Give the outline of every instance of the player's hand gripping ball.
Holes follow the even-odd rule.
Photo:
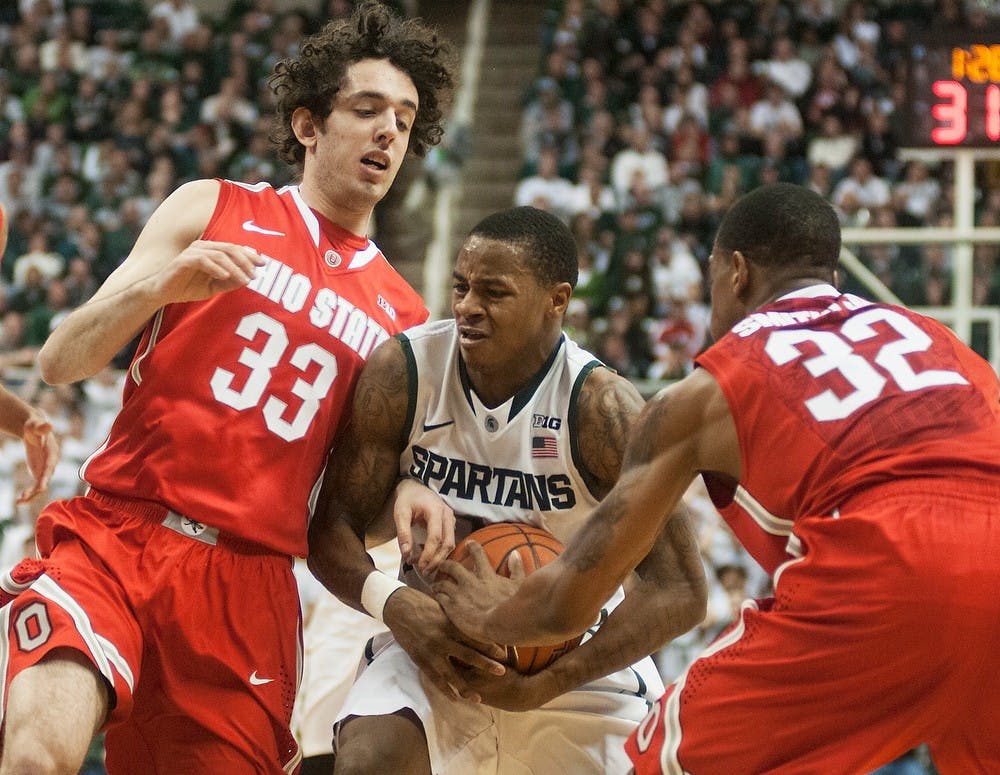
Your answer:
[[[472,533],[460,542],[450,554],[449,559],[458,562],[470,570],[475,570],[475,561],[468,549],[468,543],[473,540],[482,547],[494,571],[503,577],[509,577],[508,560],[513,552],[519,553],[526,575],[555,559],[564,549],[563,544],[549,532],[529,524],[502,522],[488,525]],[[579,645],[582,634],[560,644],[534,647],[527,646],[508,646],[507,664],[524,674],[536,673]]]

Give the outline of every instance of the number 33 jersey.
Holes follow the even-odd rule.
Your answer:
[[[696,360],[718,380],[733,415],[741,449],[742,477],[734,491],[709,473],[704,477],[714,500],[730,526],[764,568],[770,572],[798,551],[788,542],[796,519],[812,516],[835,516],[862,488],[872,494],[881,486],[912,482],[914,490],[933,488],[935,477],[955,480],[995,477],[1000,473],[1000,429],[997,376],[987,362],[964,345],[942,324],[900,307],[876,304],[823,284],[793,292],[749,314]]]
[[[87,483],[100,491],[157,502],[187,517],[285,554],[304,555],[310,506],[328,452],[365,360],[378,344],[403,329],[424,321],[428,314],[419,296],[390,266],[375,244],[336,226],[306,206],[296,186],[275,190],[266,184],[246,185],[222,180],[218,203],[202,238],[251,246],[267,260],[249,286],[202,301],[167,305],[147,324],[127,376],[122,408],[104,445],[84,464],[81,474]]]

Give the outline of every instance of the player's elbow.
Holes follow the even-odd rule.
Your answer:
[[[53,385],[67,384],[78,379],[67,367],[67,361],[50,342],[46,342],[38,352],[36,361],[40,377],[46,384]]]
[[[666,643],[696,627],[704,621],[708,611],[708,584],[693,581],[683,585],[675,585],[659,591],[652,603],[654,608],[670,614],[651,618],[664,629],[660,634],[662,643]]]

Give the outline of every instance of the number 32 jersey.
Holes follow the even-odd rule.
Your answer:
[[[121,410],[104,445],[84,464],[81,474],[88,484],[103,492],[157,502],[185,516],[282,553],[304,556],[311,502],[333,440],[363,364],[376,345],[401,330],[424,321],[428,313],[416,292],[394,271],[374,243],[338,227],[307,207],[296,186],[275,190],[267,184],[247,185],[222,180],[218,203],[202,238],[251,246],[267,259],[249,286],[202,301],[166,305],[147,325],[128,373]]]
[[[718,380],[733,415],[741,449],[742,477],[734,493],[710,473],[703,476],[721,513],[757,561],[770,573],[797,551],[791,534],[795,519],[812,516],[836,516],[855,494],[865,490],[867,499],[881,486],[913,485],[914,492],[934,487],[934,478],[947,477],[953,482],[1000,475],[1000,411],[997,376],[987,362],[964,345],[942,324],[900,307],[876,304],[823,284],[791,293],[747,316],[696,360]]]

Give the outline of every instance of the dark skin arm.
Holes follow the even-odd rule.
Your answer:
[[[469,679],[489,704],[511,710],[533,709],[561,694],[633,664],[697,624],[705,616],[706,585],[695,536],[684,508],[680,506],[663,529],[655,535],[646,554],[626,580],[626,599],[616,607],[594,636],[541,672],[531,676],[519,676],[512,671],[500,679],[491,677]],[[580,394],[578,443],[592,491],[601,496],[610,491],[619,477],[627,441],[643,406],[643,400],[631,383],[607,369],[597,369],[590,374]],[[493,572],[485,570],[482,577],[489,579]],[[601,604],[612,594],[610,590]]]
[[[395,513],[409,530],[410,518],[428,523],[428,538],[422,552],[416,544],[403,554],[424,569],[432,569],[454,546],[453,524],[441,525],[450,512],[435,495],[416,483],[401,482],[399,488],[411,488],[405,495],[419,494],[417,500],[388,509],[397,486],[399,459],[405,440],[409,377],[400,343],[392,338],[375,350],[360,375],[350,421],[340,434],[327,468],[320,503],[309,529],[309,568],[322,584],[345,603],[362,612],[361,595],[365,580],[375,567],[366,551],[365,536],[370,544],[383,542],[391,532],[389,515]],[[391,594],[383,611],[384,621],[398,641],[424,673],[442,690],[474,697],[450,657],[454,657],[480,670],[502,670],[501,664],[481,654],[482,646],[456,630],[430,595],[406,587]],[[500,658],[506,652],[495,646],[490,650]]]
[[[700,471],[719,471],[737,481],[742,470],[735,427],[722,391],[712,376],[701,369],[659,394],[646,405],[630,437],[619,481],[558,559],[527,577],[518,589],[516,583],[489,584],[455,563],[446,562],[441,569],[456,580],[440,574],[434,588],[443,607],[472,636],[516,644],[554,644],[583,631],[593,622],[605,600],[651,552],[666,527],[675,551],[686,560],[674,572],[694,574],[694,540],[689,528],[670,527],[682,512],[676,509],[689,484]],[[699,608],[703,612],[703,588]],[[650,624],[649,614],[642,621]]]

